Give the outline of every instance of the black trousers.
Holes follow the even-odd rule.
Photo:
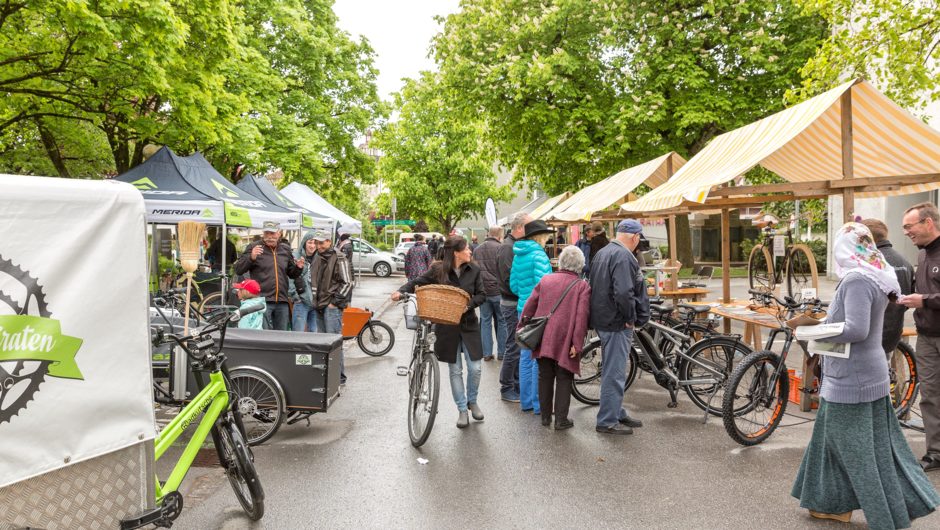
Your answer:
[[[573,373],[559,366],[555,360],[546,358],[538,358],[539,375],[538,390],[542,418],[550,418],[554,410],[556,423],[567,420],[570,404]]]

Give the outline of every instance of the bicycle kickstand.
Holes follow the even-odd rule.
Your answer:
[[[707,421],[709,417],[709,412],[712,408],[711,405],[712,401],[717,393],[717,392],[721,387],[721,385],[715,385],[715,387],[709,395],[706,405],[706,409],[703,414],[703,424],[707,424]]]

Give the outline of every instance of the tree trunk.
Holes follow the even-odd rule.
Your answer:
[[[694,259],[692,251],[692,246],[690,225],[688,215],[676,215],[676,222],[677,258],[685,269],[694,266]]]
[[[53,135],[45,126],[41,118],[38,118],[34,120],[38,130],[40,138],[47,155],[55,168],[59,176],[63,178],[70,178],[69,172],[65,164],[60,148]]]

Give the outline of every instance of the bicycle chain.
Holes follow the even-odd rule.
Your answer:
[[[48,372],[49,361],[39,361],[39,366],[29,374],[21,374],[26,365],[23,360],[17,362],[11,373],[0,363],[0,424],[11,421],[21,410],[25,409],[44,380]],[[48,310],[44,292],[37,279],[33,277],[26,271],[11,261],[0,256],[0,272],[10,276],[26,288],[26,297],[22,305],[18,304],[11,296],[2,291],[2,284],[0,284],[0,301],[6,304],[18,315],[29,314],[30,302],[34,300],[38,316],[47,318],[52,315]],[[20,385],[24,381],[29,381],[19,395],[7,403],[7,399],[12,389]]]

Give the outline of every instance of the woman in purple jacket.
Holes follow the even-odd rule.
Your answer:
[[[541,279],[526,302],[520,320],[521,325],[529,318],[548,315],[559,301],[561,302],[547,323],[540,346],[532,352],[538,363],[538,392],[543,426],[550,426],[553,410],[555,415],[555,430],[571,428],[574,424],[568,417],[573,376],[580,373],[580,357],[588,327],[591,289],[588,283],[579,278],[584,264],[584,254],[575,246],[568,246],[561,253],[559,259],[559,271],[548,275]]]

